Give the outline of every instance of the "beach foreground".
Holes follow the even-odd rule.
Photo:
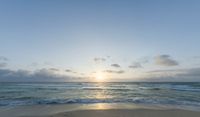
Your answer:
[[[126,109],[113,109],[111,110],[82,110],[69,112],[56,114],[55,115],[45,116],[39,116],[42,117],[199,117],[200,112],[189,111],[183,110],[162,110],[144,109],[134,109],[130,110]]]
[[[0,108],[0,116],[3,117],[199,117],[200,113],[199,109],[197,107],[196,109],[192,108],[183,108],[167,106],[153,105],[155,106],[149,105],[144,105],[128,104],[120,103],[122,104],[117,103],[113,104],[102,103],[99,103],[95,104],[69,104],[49,105],[38,105],[26,106],[8,107],[4,107]]]

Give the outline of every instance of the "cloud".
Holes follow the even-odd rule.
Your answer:
[[[1,62],[0,64],[0,68],[6,67],[7,65],[7,63],[5,62]]]
[[[139,60],[139,63],[143,64],[148,63],[150,58],[147,56],[145,57],[139,58],[138,62]]]
[[[141,68],[142,68],[142,67],[141,63],[137,62],[134,63],[128,67],[134,69]]]
[[[122,70],[117,71],[113,70],[106,70],[104,72],[108,73],[112,73],[121,74],[126,72]]]
[[[145,64],[149,62],[149,57],[143,57],[141,58],[140,58],[136,61],[132,63],[132,64],[128,66],[129,68],[134,69],[143,68],[143,64]]]
[[[193,56],[194,59],[200,59],[200,56]]]
[[[200,80],[200,68],[191,68],[193,69],[188,69],[184,71],[186,72],[182,74],[185,76],[193,76],[194,78],[194,76],[199,78]]]
[[[94,61],[98,63],[99,62],[103,62],[107,60],[104,58],[97,57],[93,59]]]
[[[85,75],[85,73],[78,73],[81,75]]]
[[[70,69],[66,69],[65,72],[70,73],[82,75],[82,74],[77,72]]]
[[[57,74],[55,70],[43,68],[44,69],[39,69],[34,71],[22,70],[16,70],[16,71],[8,69],[0,69],[0,82],[59,82],[76,81],[83,80],[77,77],[74,77],[65,75]]]
[[[0,68],[6,67],[7,65],[8,58],[4,57],[5,56],[0,56]]]
[[[163,70],[156,70],[150,71],[146,73],[147,75],[147,76],[146,80],[149,81],[157,81],[174,82],[193,82],[198,81],[199,83],[200,79],[200,68],[191,68],[189,69],[179,69]]]
[[[156,65],[165,66],[176,66],[180,64],[175,60],[171,59],[172,58],[168,55],[159,55],[155,57],[154,60],[154,61]]]
[[[85,81],[89,81],[89,77],[74,77],[66,75],[57,74],[57,72],[50,69],[42,68],[44,69],[38,69],[34,71],[22,70],[16,70],[4,69],[0,69],[0,82],[68,82]],[[180,69],[160,70],[155,70],[144,73],[147,76],[138,78],[138,81],[160,82],[200,82],[200,68],[191,68],[189,69]],[[122,70],[121,70],[106,70],[102,72],[117,74],[121,74],[126,72]]]
[[[49,68],[49,70],[53,71],[57,71],[55,72],[60,71],[59,69],[55,68]]]
[[[65,72],[72,72],[72,70],[70,69],[66,69]]]
[[[0,69],[0,81],[3,82],[15,82],[19,80],[20,81],[22,81],[23,78],[23,82],[25,80],[29,80],[30,74],[29,73],[31,72],[23,70],[19,70],[15,71],[7,69]]]
[[[0,56],[0,61],[8,61],[9,59],[3,56]]]
[[[108,56],[105,57],[110,58],[112,57],[108,55]]]
[[[41,76],[45,78],[46,77],[51,78],[52,77],[56,77],[54,78],[59,77],[61,76],[55,73],[57,72],[55,70],[43,68],[43,69],[36,70],[30,75],[40,77]]]
[[[111,64],[112,67],[120,68],[121,66],[118,64]]]
[[[33,67],[35,67],[39,66],[39,63],[35,62],[32,62],[32,63],[27,66]]]

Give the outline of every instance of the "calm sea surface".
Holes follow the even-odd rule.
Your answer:
[[[30,105],[61,104],[81,104],[104,103],[123,103],[144,104],[157,104],[166,105],[171,104],[169,105],[187,106],[200,107],[200,83],[0,83],[0,106],[13,106],[26,105]]]

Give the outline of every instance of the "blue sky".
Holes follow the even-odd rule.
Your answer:
[[[105,77],[104,81],[128,81],[146,79],[150,80],[155,78],[170,81],[177,80],[193,81],[200,80],[196,75],[189,73],[199,69],[200,63],[199,47],[200,39],[200,17],[199,13],[200,9],[200,2],[197,0],[126,0],[38,0],[6,0],[0,2],[0,62],[1,70],[6,70],[18,73],[18,71],[31,72],[32,75],[40,71],[44,72],[51,75],[60,76],[72,77],[84,80],[91,81],[97,77]],[[190,78],[178,78],[185,74],[191,74]],[[111,66],[118,63],[119,67]],[[54,71],[48,70],[54,68]],[[7,60],[2,59],[7,57]],[[156,73],[150,73],[156,71]]]

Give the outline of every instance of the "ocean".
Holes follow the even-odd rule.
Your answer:
[[[48,105],[63,104],[83,104],[106,103],[123,103],[144,104],[148,104],[152,105],[154,104],[163,105],[186,106],[196,107],[200,107],[200,83],[191,82],[189,83],[168,83],[170,82],[162,83],[149,83],[142,82],[138,83],[0,83],[0,106],[3,107],[13,106],[30,105],[45,105],[50,104]]]

